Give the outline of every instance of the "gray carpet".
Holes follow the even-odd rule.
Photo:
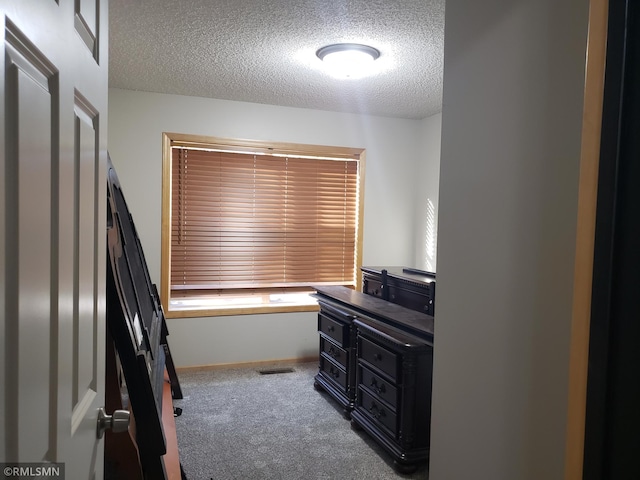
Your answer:
[[[317,371],[317,362],[296,364],[178,372],[184,399],[174,401],[174,405],[183,409],[182,415],[175,418],[181,464],[189,480],[309,479],[374,480],[406,478],[411,479],[428,479],[428,472],[426,464],[410,475],[400,475],[393,470],[391,458],[362,431],[354,431],[343,416],[341,408],[327,393],[314,390],[313,378]],[[263,375],[258,371],[270,368],[290,368],[294,372]]]

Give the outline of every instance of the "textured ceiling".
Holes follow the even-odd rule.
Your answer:
[[[110,87],[242,101],[275,105],[406,118],[422,118],[441,111],[444,19],[444,0],[110,0]],[[364,43],[379,49],[382,54],[376,62],[381,72],[363,79],[338,80],[325,73],[315,51],[322,46],[338,42]]]

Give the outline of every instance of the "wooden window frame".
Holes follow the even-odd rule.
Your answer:
[[[278,304],[243,305],[231,307],[202,308],[204,307],[175,309],[171,311],[171,208],[172,180],[172,147],[181,146],[187,148],[207,148],[248,153],[286,155],[314,158],[331,158],[356,159],[359,163],[358,196],[358,217],[355,252],[355,288],[359,290],[361,286],[361,277],[358,273],[361,266],[363,235],[364,180],[366,151],[361,148],[341,147],[234,139],[164,132],[162,138],[163,163],[162,196],[161,267],[161,297],[165,315],[170,318],[228,316],[229,315],[311,311],[317,310],[317,305],[304,302],[284,305]],[[203,291],[203,298],[208,295]]]

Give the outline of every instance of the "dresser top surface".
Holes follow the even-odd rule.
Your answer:
[[[387,323],[400,326],[406,331],[424,337],[433,337],[434,333],[434,317],[429,315],[406,308],[397,304],[386,301],[343,286],[319,286],[315,288],[318,298],[326,297],[371,316],[375,319],[381,319]]]
[[[360,268],[362,272],[372,274],[381,275],[382,270],[386,270],[388,276],[401,279],[409,280],[415,282],[428,284],[436,280],[435,273],[418,270],[400,266],[364,266]]]

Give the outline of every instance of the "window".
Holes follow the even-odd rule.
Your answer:
[[[359,287],[359,271],[361,248],[362,189],[364,165],[364,149],[242,141],[165,133],[163,147],[162,298],[167,316],[203,316],[317,309],[315,303],[308,295],[312,285],[343,285]]]

